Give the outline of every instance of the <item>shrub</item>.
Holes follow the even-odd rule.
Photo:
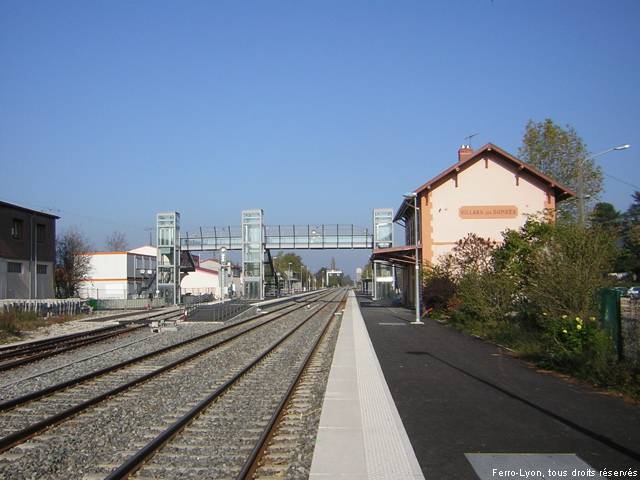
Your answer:
[[[423,270],[422,293],[422,301],[426,308],[438,311],[444,311],[448,309],[451,301],[456,293],[456,286],[446,270],[437,264],[436,266]]]
[[[586,229],[576,225],[557,225],[545,245],[534,253],[529,274],[523,293],[538,312],[544,312],[553,317],[560,317],[568,312],[582,318],[587,318],[598,315],[597,293],[611,282],[606,278],[616,256],[615,244],[609,233],[597,227]]]
[[[616,357],[612,341],[608,332],[600,328],[595,317],[590,317],[586,319],[577,315],[564,314],[559,316],[555,315],[549,315],[544,311],[541,322],[543,326],[542,342],[543,348],[541,361],[544,365],[576,374],[584,378],[588,378],[599,383],[606,381],[608,371],[615,362]]]
[[[37,318],[36,314],[32,312],[20,312],[14,309],[7,310],[0,310],[0,332],[11,335],[19,335],[22,330],[22,323],[32,321]]]
[[[515,290],[513,282],[508,278],[495,272],[469,272],[461,278],[458,284],[457,297],[459,304],[457,311],[457,319],[463,322],[481,322],[486,327],[496,326],[503,322],[512,320],[515,314],[514,307]]]

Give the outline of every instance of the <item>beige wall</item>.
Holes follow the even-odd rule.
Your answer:
[[[552,192],[551,187],[512,165],[493,152],[488,152],[482,158],[458,173],[457,186],[454,177],[431,189],[428,203],[423,195],[422,230],[423,260],[428,261],[437,261],[438,257],[449,252],[457,241],[472,232],[482,237],[501,241],[501,232],[507,229],[517,229],[525,223],[527,214],[536,214],[555,204],[552,197],[549,203],[548,193]],[[467,206],[515,206],[518,214],[513,218],[475,218],[461,218],[460,208]],[[427,235],[430,230],[431,238]]]

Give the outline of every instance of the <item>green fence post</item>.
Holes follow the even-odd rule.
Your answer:
[[[623,346],[621,325],[620,293],[613,289],[604,289],[600,291],[600,318],[601,326],[609,331],[611,334],[618,360],[622,360],[623,356]]]

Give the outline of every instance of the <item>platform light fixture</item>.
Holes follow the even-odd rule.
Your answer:
[[[632,146],[629,144],[621,144],[607,149],[585,158],[581,159],[578,165],[578,223],[580,226],[584,226],[585,220],[585,199],[586,198],[584,191],[584,172],[586,164],[589,161],[613,151],[619,151],[628,149]]]
[[[226,284],[224,275],[225,273],[224,267],[226,260],[227,251],[226,247],[221,247],[220,250],[219,278],[220,290],[220,299],[223,303],[225,299],[225,292]]]
[[[408,205],[414,207],[414,233],[415,255],[415,321],[410,323],[414,325],[422,325],[425,323],[421,321],[420,310],[420,265],[419,258],[418,235],[418,215],[419,211],[417,203],[418,199],[418,196],[416,192],[411,192],[404,195]],[[413,198],[413,206],[408,202]]]

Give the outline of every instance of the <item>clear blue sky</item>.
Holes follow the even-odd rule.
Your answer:
[[[619,143],[633,143],[633,149],[599,158],[606,173],[640,186],[640,1],[541,0],[287,2],[149,1],[41,2],[2,0],[0,8],[0,199],[35,208],[58,209],[61,229],[78,225],[99,249],[114,228],[125,232],[131,244],[143,243],[157,211],[176,210],[182,213],[183,226],[239,224],[242,208],[264,208],[267,224],[345,223],[370,224],[372,207],[398,207],[403,193],[419,185],[456,161],[456,150],[467,134],[478,132],[474,146],[490,141],[516,154],[527,120],[549,117],[561,124],[573,124],[593,153]],[[604,200],[626,210],[633,187],[607,178]],[[367,252],[335,254],[347,271],[367,261]],[[314,269],[329,261],[331,254],[312,257]]]

